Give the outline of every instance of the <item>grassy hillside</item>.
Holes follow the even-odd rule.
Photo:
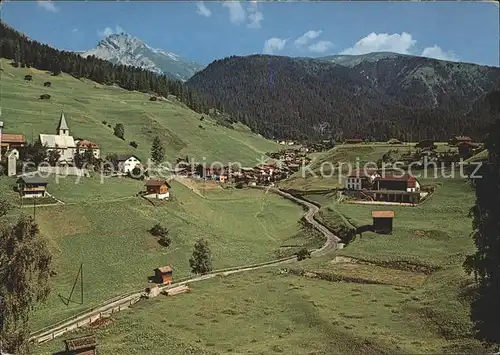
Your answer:
[[[53,196],[67,203],[63,205],[40,207],[36,208],[36,218],[42,234],[48,239],[53,252],[56,274],[53,278],[53,291],[47,303],[40,306],[35,316],[35,329],[65,318],[115,296],[144,287],[154,268],[170,264],[174,270],[174,280],[190,275],[189,260],[196,239],[203,237],[209,241],[213,256],[214,269],[244,265],[266,261],[293,254],[298,247],[280,247],[284,245],[304,245],[312,248],[323,242],[305,232],[300,232],[299,220],[304,212],[300,207],[276,195],[260,190],[225,189],[215,186],[200,187],[200,194],[175,181],[171,182],[172,201],[156,202],[156,206],[141,198],[133,195],[143,187],[140,182],[122,179],[116,179],[103,184],[91,179],[86,179],[75,185],[73,179],[67,178],[64,184],[56,185],[54,180],[49,183],[49,190]],[[71,303],[67,307],[59,297],[69,295],[81,262],[84,266],[84,304]],[[148,231],[157,222],[170,229],[172,244],[166,249]],[[14,201],[15,194],[9,187],[16,180],[3,178],[0,182],[7,197]],[[75,289],[75,300],[79,302],[80,284]],[[29,206],[23,209],[24,213],[33,214],[33,208]],[[19,208],[11,212],[13,219],[19,212]]]
[[[240,274],[192,284],[192,293],[167,298],[163,296],[140,303],[133,309],[112,317],[112,323],[103,328],[85,329],[80,333],[95,333],[104,355],[133,354],[162,354],[166,345],[177,354],[204,354],[227,353],[270,354],[286,353],[309,354],[356,353],[370,354],[409,353],[483,353],[483,346],[473,339],[468,307],[470,278],[460,268],[465,256],[474,249],[469,233],[471,228],[467,213],[474,200],[473,190],[465,181],[457,178],[434,180],[437,190],[430,200],[417,207],[390,207],[395,211],[394,234],[380,235],[368,232],[340,251],[287,266],[292,272],[284,275],[278,268]],[[323,205],[320,218],[332,227],[347,223],[359,226],[371,223],[370,213],[374,206],[338,204],[334,195],[305,195]],[[54,341],[37,348],[37,354],[48,354],[61,348],[61,341]],[[159,341],[166,332],[171,335],[163,342]]]
[[[24,133],[29,141],[40,133],[55,133],[61,111],[64,110],[71,134],[76,138],[84,138],[94,141],[100,145],[103,156],[112,153],[134,153],[143,159],[148,158],[153,138],[158,135],[165,146],[166,158],[172,160],[179,156],[190,156],[202,162],[204,157],[209,161],[219,161],[223,162],[236,161],[252,165],[256,163],[263,153],[279,149],[278,144],[264,139],[250,131],[247,127],[238,124],[232,129],[225,128],[208,119],[200,121],[201,115],[190,110],[171,97],[168,101],[149,102],[150,95],[128,91],[112,86],[103,86],[84,79],[78,80],[65,73],[55,77],[48,73],[30,68],[13,68],[8,60],[1,59],[2,105],[2,119],[5,125],[5,132]],[[125,142],[114,136],[112,127],[117,123],[122,123],[125,128]],[[39,96],[46,93],[51,95],[51,100],[40,100]],[[139,144],[137,150],[128,145],[130,141],[135,141]],[[34,77],[32,82],[23,80],[26,74],[30,74]],[[51,87],[42,86],[45,81],[51,81]]]

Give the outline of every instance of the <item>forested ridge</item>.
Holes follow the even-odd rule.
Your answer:
[[[255,55],[244,57],[231,57],[215,61],[188,81],[189,85],[222,102],[227,112],[268,137],[285,138],[294,137],[319,139],[332,137],[338,139],[349,137],[380,140],[386,140],[393,137],[408,140],[430,139],[443,140],[453,135],[466,134],[480,139],[486,131],[490,118],[476,119],[475,115],[467,115],[476,100],[495,88],[500,76],[500,69],[464,63],[454,63],[419,57],[405,56],[380,60],[374,63],[363,63],[351,68],[325,61],[263,55]]]
[[[166,97],[170,94],[175,95],[178,99],[196,112],[208,113],[209,108],[220,105],[211,99],[207,101],[208,97],[186,86],[183,82],[169,79],[164,75],[159,75],[149,71],[134,67],[121,65],[115,65],[107,61],[91,56],[85,58],[76,53],[58,50],[30,39],[4,23],[0,21],[0,53],[3,58],[11,59],[15,65],[49,71],[56,75],[62,72],[67,73],[77,78],[86,78],[102,84],[115,84],[125,89],[157,94]]]
[[[484,114],[487,103],[484,98],[487,93],[498,87],[500,69],[468,64],[446,62],[411,56],[383,59],[373,63],[361,63],[352,69],[323,60],[302,59],[276,56],[255,55],[244,57],[230,57],[215,61],[185,83],[138,68],[110,63],[92,56],[85,58],[76,53],[58,50],[30,39],[0,21],[0,56],[13,60],[13,65],[26,66],[58,74],[63,71],[77,78],[86,78],[102,84],[115,84],[125,89],[157,94],[162,96],[173,95],[196,112],[207,114],[213,108],[228,114],[231,120],[243,122],[254,131],[268,138],[311,140],[330,138],[338,140],[350,137],[378,140],[386,140],[393,137],[405,140],[418,140],[426,138],[441,140],[447,139],[452,135],[466,134],[481,140],[494,115]],[[431,76],[428,68],[422,65],[432,63]]]

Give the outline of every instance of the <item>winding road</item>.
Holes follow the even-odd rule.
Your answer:
[[[71,318],[32,333],[31,340],[36,343],[43,343],[60,336],[68,332],[96,321],[96,320],[127,308],[140,300],[144,295],[144,291],[139,291],[134,293],[117,297]],[[311,203],[276,188],[269,188],[268,190],[307,208],[307,212],[304,216],[307,221],[316,229],[324,235],[326,239],[325,243],[322,247],[311,252],[312,255],[319,256],[339,247],[340,239],[331,232],[323,225],[317,221],[314,217],[319,211],[319,207]],[[165,286],[161,287],[162,290],[212,278],[219,276],[224,276],[271,266],[275,266],[296,261],[296,256],[284,259],[276,260],[265,263],[244,266],[221,270],[217,270],[211,273],[191,278]]]

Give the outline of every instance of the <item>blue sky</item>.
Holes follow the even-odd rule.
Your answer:
[[[216,59],[232,55],[245,55],[259,53],[269,53],[292,56],[322,56],[342,53],[349,54],[361,54],[376,51],[390,51],[499,66],[499,7],[496,3],[462,2],[279,2],[182,2],[108,1],[73,2],[57,1],[7,2],[2,3],[2,20],[32,38],[60,49],[71,50],[85,50],[93,48],[103,36],[122,30],[143,40],[153,47],[167,50],[205,65]]]

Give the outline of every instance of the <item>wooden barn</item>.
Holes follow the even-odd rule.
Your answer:
[[[169,196],[169,188],[172,188],[166,180],[164,180],[150,179],[145,182],[146,190],[148,194],[156,194],[158,199],[159,198],[168,198]]]
[[[461,143],[472,143],[472,138],[471,138],[468,136],[455,136],[449,140],[449,144],[455,146]]]
[[[158,284],[167,284],[171,283],[173,279],[172,274],[172,268],[169,266],[162,266],[164,267],[159,267],[155,269],[154,270],[154,281]]]
[[[47,180],[41,177],[37,176],[21,176],[17,181],[17,187],[20,194],[22,198],[39,197],[45,197],[46,189],[48,184]]]
[[[87,336],[65,340],[66,350],[65,354],[70,355],[97,355],[97,349],[96,351],[97,344],[96,339],[92,336]]]
[[[392,234],[393,228],[393,219],[395,215],[393,211],[372,211],[373,224],[373,228],[374,232],[381,234]]]

